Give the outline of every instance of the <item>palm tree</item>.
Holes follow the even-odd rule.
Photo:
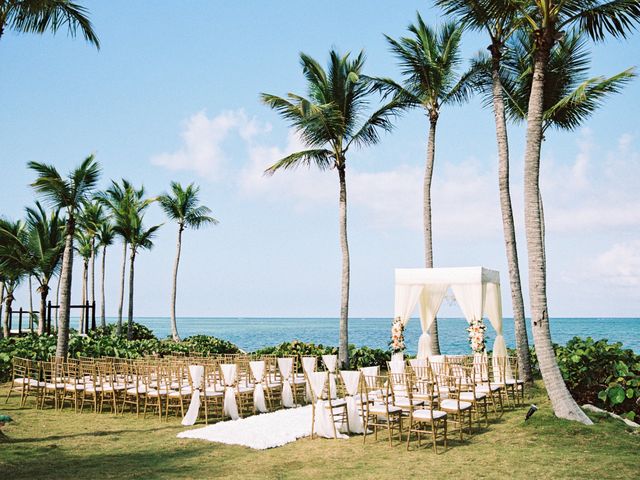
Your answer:
[[[417,22],[407,27],[413,37],[403,37],[397,40],[385,35],[393,53],[400,64],[403,83],[398,83],[390,78],[376,78],[371,80],[375,87],[387,95],[392,94],[403,101],[405,108],[413,108],[420,107],[426,110],[429,121],[429,128],[423,192],[423,208],[425,264],[428,269],[433,267],[431,188],[435,158],[436,128],[443,106],[467,101],[472,91],[473,71],[468,71],[459,75],[461,60],[460,45],[463,28],[451,22],[445,24],[438,29],[433,29],[425,24],[421,16],[417,13]],[[431,329],[431,348],[434,353],[440,353],[437,323],[434,319]]]
[[[28,243],[26,247],[33,259],[33,275],[40,286],[36,289],[40,295],[38,334],[42,335],[44,331],[47,299],[50,288],[49,283],[53,276],[59,273],[65,243],[64,234],[65,221],[60,216],[60,210],[54,210],[48,215],[40,203],[36,202],[35,208],[27,208]]]
[[[118,319],[116,327],[116,336],[121,335],[122,331],[123,308],[124,302],[127,253],[131,231],[130,219],[132,210],[138,208],[137,205],[145,205],[142,201],[144,194],[144,188],[135,189],[129,181],[122,179],[121,184],[112,181],[111,186],[103,192],[99,192],[96,196],[97,200],[103,204],[109,210],[113,223],[113,231],[121,238],[123,245],[123,252],[121,268],[121,274],[120,291],[118,309]]]
[[[105,304],[105,280],[106,258],[107,247],[113,244],[115,233],[112,225],[108,219],[105,219],[100,225],[98,229],[98,243],[97,248],[102,247],[101,276],[101,282],[100,286],[101,292],[101,305],[100,309],[101,327],[106,327]]]
[[[203,226],[219,224],[217,220],[208,214],[212,213],[209,208],[203,205],[198,205],[199,201],[199,188],[192,183],[185,188],[177,182],[171,182],[171,193],[165,193],[158,197],[159,204],[169,219],[178,222],[178,227],[177,250],[174,264],[171,301],[171,325],[172,337],[174,341],[180,341],[176,320],[176,308],[177,280],[182,242],[182,233],[187,228],[198,229]]]
[[[82,212],[79,221],[79,223],[83,231],[88,238],[90,249],[90,257],[89,262],[90,272],[90,281],[88,290],[90,298],[90,303],[95,307],[95,271],[96,249],[96,242],[100,226],[104,223],[106,219],[102,204],[96,200],[90,202],[86,202],[83,206]]]
[[[76,230],[76,250],[78,254],[83,261],[82,292],[81,295],[81,304],[83,307],[80,312],[78,327],[78,333],[85,333],[85,315],[87,315],[86,309],[84,307],[87,301],[88,283],[88,276],[89,266],[92,254],[92,241],[91,237],[81,230]]]
[[[505,44],[519,25],[515,10],[506,4],[496,17],[490,17],[480,0],[436,0],[436,4],[444,9],[446,14],[455,16],[466,28],[485,31],[490,39],[489,51],[491,59],[487,62],[488,72],[487,84],[489,100],[493,107],[498,153],[498,180],[504,239],[508,266],[517,352],[522,378],[529,383],[533,381],[523,298],[512,204],[510,192],[509,157],[508,136],[502,85],[500,73]]]
[[[565,36],[565,30],[576,27],[585,32],[594,40],[601,41],[608,35],[615,37],[625,37],[640,22],[640,3],[636,0],[509,0],[509,6],[517,9],[524,28],[529,32],[532,40],[533,64],[531,88],[528,100],[524,176],[525,225],[527,243],[532,330],[541,373],[555,413],[559,417],[590,424],[590,420],[573,399],[565,384],[557,364],[551,340],[546,287],[546,262],[541,195],[539,184],[541,146],[544,132],[544,104],[546,75],[553,47]],[[484,1],[491,15],[498,14],[504,6],[502,2]]]
[[[19,221],[14,222],[0,218],[0,275],[3,280],[5,290],[4,299],[4,315],[2,329],[2,333],[3,337],[8,338],[10,334],[9,321],[15,290],[25,276],[29,274],[30,268],[29,259],[24,256],[24,250],[20,247],[26,243],[28,234],[25,222]]]
[[[261,94],[263,102],[276,111],[293,126],[308,148],[284,157],[265,171],[269,175],[279,170],[295,168],[300,165],[309,166],[314,165],[321,170],[334,168],[338,171],[339,187],[339,208],[340,242],[342,254],[342,283],[340,321],[339,360],[344,369],[348,366],[348,315],[350,272],[350,261],[347,234],[347,207],[346,170],[347,152],[352,145],[358,147],[376,144],[380,140],[379,130],[390,131],[393,127],[391,120],[400,110],[401,104],[394,99],[369,115],[366,111],[370,101],[371,88],[361,76],[365,58],[362,51],[351,61],[349,54],[342,55],[332,49],[327,72],[316,60],[304,53],[300,55],[301,64],[308,88],[308,97],[290,93],[284,98],[269,94]]]
[[[134,268],[136,256],[140,249],[150,250],[153,246],[152,240],[156,232],[162,225],[156,225],[146,229],[143,224],[144,213],[145,207],[139,207],[130,212],[129,224],[131,229],[128,239],[130,245],[129,258],[130,262],[129,275],[129,292],[128,315],[127,336],[130,341],[133,333],[134,289]],[[145,201],[147,206],[149,201]]]
[[[86,40],[97,48],[101,47],[87,14],[87,9],[68,0],[0,0],[0,38],[7,28],[19,33],[35,33],[42,34],[48,31],[55,34],[61,28],[66,26],[68,32],[73,38],[80,31]]]
[[[56,352],[57,357],[66,357],[68,349],[70,310],[74,240],[76,224],[76,215],[82,204],[91,194],[97,183],[100,175],[100,168],[92,154],[83,161],[79,167],[69,173],[66,178],[62,178],[54,166],[36,162],[29,162],[28,167],[37,173],[37,179],[31,185],[56,209],[62,209],[66,210],[65,243],[60,280],[61,284],[59,325]]]

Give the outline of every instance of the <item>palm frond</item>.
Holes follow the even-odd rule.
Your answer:
[[[301,165],[308,166],[315,165],[321,170],[325,170],[331,168],[333,165],[333,154],[330,150],[324,149],[309,149],[293,153],[283,158],[265,170],[265,175],[271,175],[281,169],[294,169]]]

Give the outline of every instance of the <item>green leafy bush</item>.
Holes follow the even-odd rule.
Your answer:
[[[132,327],[132,340],[154,340],[156,337],[150,328],[137,322],[133,322]],[[111,336],[115,336],[116,328],[116,324],[109,324],[104,327],[100,327],[95,331],[89,333],[89,336],[99,337],[108,335]],[[122,336],[127,337],[128,333],[126,322],[122,328]]]
[[[595,341],[590,337],[584,339],[575,336],[564,346],[554,346],[560,369],[569,389],[576,400],[580,403],[592,403],[615,413],[623,414],[632,419],[640,414],[640,356],[629,349],[623,349],[621,343],[610,343],[605,339]]]
[[[71,331],[69,339],[69,357],[76,358],[80,356],[93,357],[109,356],[123,358],[135,358],[154,354],[162,356],[177,352],[185,353],[196,352],[210,355],[240,352],[239,348],[231,342],[204,335],[200,335],[187,338],[182,342],[174,342],[170,340],[160,340],[149,334],[150,330],[145,326],[134,323],[134,340],[127,340],[125,336],[113,336],[115,329],[112,325],[83,336],[79,335],[75,330]],[[0,382],[8,380],[11,369],[11,359],[15,356],[37,360],[45,360],[55,355],[57,339],[55,335],[42,335],[31,334],[26,336],[5,338],[0,339]]]
[[[349,345],[350,367],[355,369],[368,366],[378,365],[382,367],[386,367],[386,362],[391,360],[391,352],[387,350],[372,348],[366,346],[360,347],[356,347],[353,345]]]

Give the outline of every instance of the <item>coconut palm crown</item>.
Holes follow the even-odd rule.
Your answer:
[[[88,12],[86,8],[69,0],[0,0],[0,38],[7,28],[19,33],[33,33],[42,34],[48,31],[56,34],[60,29],[66,27],[68,34],[74,38],[79,32],[83,35],[84,39],[98,48],[100,47],[99,40],[87,15]]]
[[[287,121],[300,137],[307,148],[284,157],[266,170],[267,175],[280,170],[313,165],[321,170],[336,169],[339,177],[340,240],[342,255],[342,281],[339,352],[340,362],[343,367],[348,366],[348,310],[350,267],[346,224],[346,171],[347,153],[352,146],[361,147],[376,144],[380,139],[380,132],[393,130],[392,120],[401,110],[402,104],[395,98],[371,112],[369,111],[372,88],[363,78],[362,70],[365,62],[365,54],[361,52],[352,58],[350,54],[342,55],[335,50],[330,50],[327,70],[307,54],[300,53],[300,62],[307,85],[307,96],[290,93],[285,98],[265,93],[261,95],[262,101],[277,112]]]

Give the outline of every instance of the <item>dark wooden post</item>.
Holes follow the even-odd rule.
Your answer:
[[[96,307],[96,303],[97,302],[93,301],[91,307],[91,311],[92,327],[92,331],[95,331],[97,327],[96,324],[96,318],[95,313]]]
[[[50,335],[51,331],[51,327],[52,307],[51,300],[49,300],[47,306],[47,310],[45,324],[45,333]]]
[[[21,335],[22,331],[22,323],[23,313],[23,309],[21,306],[19,310],[18,325],[18,335]]]

